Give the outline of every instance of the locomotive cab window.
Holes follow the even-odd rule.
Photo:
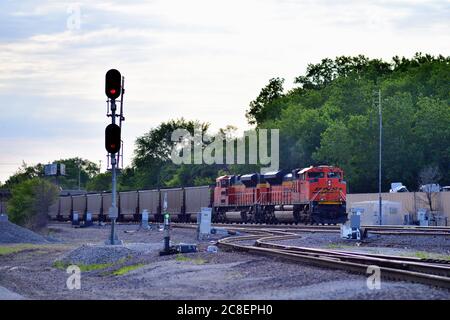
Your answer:
[[[220,186],[223,188],[225,188],[229,186],[228,180],[224,179],[220,181]]]
[[[329,172],[328,174],[328,178],[340,178],[340,173],[338,172]]]
[[[324,173],[322,172],[309,172],[308,174],[308,178],[311,179],[323,178],[324,177]]]

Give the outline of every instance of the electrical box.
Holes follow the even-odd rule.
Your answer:
[[[110,219],[114,219],[118,218],[118,208],[116,207],[117,208],[110,207],[109,210],[109,217]]]
[[[420,226],[428,226],[429,224],[429,217],[428,210],[424,208],[420,208],[417,213],[417,219],[419,223]]]
[[[145,229],[148,229],[149,227],[148,221],[149,219],[149,214],[147,209],[145,209],[142,211],[141,220],[141,227]]]
[[[351,212],[350,219],[344,224],[342,224],[340,229],[341,231],[341,238],[348,240],[361,240],[363,236],[363,234],[361,228],[361,216],[364,211],[364,209],[360,208],[355,208],[351,210]]]
[[[72,214],[72,225],[75,226],[79,226],[80,224],[79,217],[79,213],[76,211],[75,210]]]
[[[83,226],[86,227],[87,227],[91,226],[93,222],[92,221],[92,213],[90,212],[86,212],[86,216],[85,217]]]
[[[197,218],[198,224],[198,238],[201,240],[205,238],[208,238],[211,233],[211,226],[212,208],[207,207],[203,207],[202,206],[201,211],[198,215],[198,220]]]

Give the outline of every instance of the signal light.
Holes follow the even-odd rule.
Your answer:
[[[114,154],[119,152],[121,144],[121,129],[118,125],[114,124],[110,124],[106,127],[105,132],[105,147],[108,152],[109,153]]]
[[[121,85],[122,79],[121,75],[119,71],[115,69],[111,69],[106,73],[105,88],[105,92],[107,96],[111,99],[115,100],[116,99],[120,96],[121,92]]]

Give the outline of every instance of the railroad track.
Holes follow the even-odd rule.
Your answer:
[[[431,227],[409,226],[362,226],[362,229],[367,233],[383,235],[401,235],[446,236],[450,237],[450,227]],[[231,228],[238,230],[244,230],[249,228],[256,229],[274,229],[290,231],[307,232],[340,233],[340,226],[336,225],[274,225],[252,224],[212,224],[216,227]]]
[[[332,233],[336,233],[340,232],[340,225],[312,225],[290,224],[257,224],[235,223],[230,224],[218,223],[213,223],[212,226],[230,229],[231,228],[238,230],[244,230],[249,228],[256,229],[268,229],[266,228],[281,230],[303,232]],[[450,237],[450,227],[432,227],[410,226],[377,226],[369,225],[367,226],[361,226],[365,231],[372,234],[387,235],[402,235],[435,236],[446,236]],[[183,222],[172,222],[171,224],[178,227],[197,228],[197,223],[193,222],[189,223]],[[128,222],[118,222],[118,224],[140,224],[136,221],[130,221]],[[68,222],[57,222],[53,221],[52,224],[57,224],[66,223]]]
[[[281,245],[273,242],[282,240],[298,238],[301,236],[292,231],[283,231],[266,228],[267,229],[250,227],[244,230],[248,235],[224,238],[218,241],[218,245],[224,249],[241,251],[260,255],[269,256],[306,264],[317,266],[343,270],[367,275],[368,266],[379,266],[381,279],[386,280],[394,280],[414,282],[450,289],[450,262],[445,260],[423,259],[417,258],[375,254],[358,253],[347,251],[332,250]],[[237,228],[231,227],[230,230],[238,230],[243,231],[243,228]],[[253,245],[248,245],[249,241],[254,241]],[[247,244],[242,244],[245,240]]]
[[[266,229],[290,231],[324,233],[340,233],[340,225],[312,225],[290,224],[257,224],[235,223],[230,224],[218,223],[213,223],[212,226],[230,229],[240,230],[244,232],[249,228],[255,229]],[[363,230],[368,233],[382,235],[406,235],[429,236],[446,236],[450,237],[450,227],[432,227],[410,226],[370,226],[362,226]],[[197,228],[197,223],[193,222],[189,223],[183,222],[172,222],[171,225],[178,227]],[[137,221],[129,221],[127,222],[119,222],[116,224],[141,224]],[[56,225],[70,222],[51,222]]]
[[[247,234],[242,236],[234,236],[221,239],[217,244],[222,248],[228,250],[235,250],[283,259],[295,262],[334,269],[338,269],[367,275],[367,266],[376,266],[380,268],[382,280],[395,280],[415,282],[450,289],[450,261],[446,260],[430,259],[354,252],[282,245],[276,242],[282,240],[297,239],[302,236],[297,232],[339,232],[339,226],[302,226],[296,225],[220,224],[212,224],[216,227],[222,227],[231,231],[238,231]],[[450,236],[450,228],[441,227],[381,226],[366,226],[371,232],[399,234],[441,235]],[[195,223],[173,223],[172,226],[178,228],[198,228]],[[242,244],[245,240],[251,244]]]

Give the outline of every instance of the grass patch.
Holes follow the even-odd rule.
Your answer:
[[[19,244],[21,245],[2,246],[0,246],[0,256],[2,255],[6,255],[16,253],[27,250],[34,249],[39,249],[39,246],[34,245],[30,244]]]
[[[75,265],[79,267],[81,272],[85,272],[99,270],[105,269],[125,263],[129,257],[128,255],[128,257],[124,257],[113,263],[93,264],[85,265],[87,264],[81,264],[69,263],[58,260],[53,263],[53,267],[61,270],[65,270],[71,265]],[[106,276],[112,274],[109,272],[108,272],[101,274]],[[125,273],[130,271],[133,269],[126,271]]]
[[[422,259],[426,259],[430,258],[430,255],[428,253],[419,251],[417,253],[416,251],[414,255],[418,258]]]
[[[332,243],[330,244],[329,244],[325,247],[328,249],[340,249],[344,248],[344,246],[337,244]]]
[[[112,274],[118,276],[126,274],[131,271],[135,270],[144,266],[146,265],[141,263],[135,265],[125,266],[113,272]]]
[[[182,262],[186,262],[191,260],[191,259],[187,257],[180,254],[177,254],[176,258],[174,259],[177,261]]]
[[[81,271],[91,271],[104,269],[110,267],[114,265],[111,263],[107,263],[105,264],[99,264],[83,265],[79,265]]]
[[[433,259],[446,260],[450,260],[450,255],[444,255],[435,253],[431,253],[422,251],[418,251],[414,253],[414,256],[421,259]]]
[[[201,265],[206,263],[206,260],[199,258],[193,258],[187,257],[181,254],[177,254],[175,260],[181,262],[191,262],[198,265]]]
[[[97,264],[83,265],[85,264],[71,264],[60,261],[56,261],[53,263],[53,267],[63,270],[67,269],[67,267],[71,265],[75,265],[79,267],[81,272],[86,272],[91,271],[104,269],[113,266],[113,263]]]
[[[68,264],[64,263],[61,261],[56,261],[53,263],[53,267],[58,269],[65,270],[68,266]]]

